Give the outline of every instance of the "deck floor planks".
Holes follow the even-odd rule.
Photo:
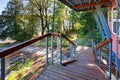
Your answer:
[[[52,71],[53,71],[48,69],[45,71],[48,72],[49,74],[52,74],[54,78],[55,77],[55,80],[57,80],[59,78],[60,80],[64,80],[65,79],[65,80],[70,80],[70,78],[66,76],[63,75],[59,75],[57,72],[55,73],[55,72]],[[57,73],[57,74],[56,73]]]
[[[85,80],[85,79],[90,80],[90,79],[94,80],[98,79],[96,78],[97,79],[93,78],[93,76],[89,76],[91,75],[85,73],[85,72],[79,70],[81,69],[76,70],[78,69],[66,67],[62,67],[62,69],[66,70],[64,71],[69,71],[69,73],[72,73],[73,75],[73,73],[78,76],[84,79]],[[61,70],[61,67],[60,68]]]
[[[35,79],[38,80],[108,80],[107,75],[96,65],[95,60],[95,56],[91,48],[82,46],[78,46],[76,50],[78,51],[76,51],[77,57],[77,61],[67,65],[68,66],[62,66],[50,65]]]
[[[64,76],[70,77],[72,79],[78,80],[79,78],[80,80],[88,80],[84,78],[84,77],[75,73],[71,73],[70,71],[64,69],[59,67],[59,68],[58,67],[54,67],[54,68],[53,67],[50,67],[51,70],[52,70],[53,72],[56,72],[57,74],[59,74],[59,75],[64,75]],[[52,69],[51,69],[52,68]]]

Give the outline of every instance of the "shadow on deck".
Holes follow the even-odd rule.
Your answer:
[[[77,50],[76,54],[77,52],[77,61],[72,63],[65,66],[52,65],[48,65],[43,71],[44,72],[40,73],[36,79],[37,80],[106,80],[108,79],[106,74],[96,65],[95,61],[95,57],[93,52],[91,48],[86,47],[82,46],[78,46],[76,52]]]

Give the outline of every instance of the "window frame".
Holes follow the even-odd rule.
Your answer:
[[[114,29],[114,28],[113,24],[114,26],[114,22],[117,22],[117,19],[114,19],[114,15],[113,17],[114,12],[113,11],[115,7],[116,9],[116,6],[112,7],[112,32],[115,36],[116,34],[113,29]],[[118,19],[118,22],[120,22],[120,19]],[[118,36],[119,38],[120,36],[120,32]]]

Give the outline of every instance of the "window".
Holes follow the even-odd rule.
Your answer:
[[[112,15],[113,15],[112,20],[112,31],[115,35],[118,29],[119,32],[119,36],[120,34],[120,12],[119,10],[118,15],[117,17],[117,12],[116,8],[113,8]],[[118,19],[118,20],[117,21],[117,19]]]
[[[116,8],[113,8],[113,19],[117,19],[117,12]],[[120,19],[120,10],[118,13],[118,19]]]
[[[119,30],[120,30],[120,22],[118,22],[114,21],[113,24],[113,32],[116,33],[118,29]],[[119,32],[119,33],[120,33],[120,32]]]

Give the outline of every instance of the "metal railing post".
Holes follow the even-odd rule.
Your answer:
[[[5,80],[5,57],[4,57],[2,58],[1,59],[1,80]]]
[[[98,66],[99,64],[99,54],[98,50],[95,51],[96,55],[96,62]]]
[[[58,52],[59,48],[59,38],[57,38],[57,64],[59,64],[59,59],[58,61],[59,57],[59,52],[58,54],[59,50]]]
[[[74,46],[74,59],[76,59],[76,48]]]
[[[51,36],[51,61],[53,64],[53,36]]]
[[[62,63],[62,33],[60,36],[60,66]]]
[[[112,62],[112,42],[110,42],[109,45],[109,79],[111,80],[111,74]]]
[[[48,37],[46,37],[46,65],[48,65]]]
[[[70,43],[70,60],[72,60],[72,45]]]
[[[99,50],[99,66],[101,66],[101,47]]]

